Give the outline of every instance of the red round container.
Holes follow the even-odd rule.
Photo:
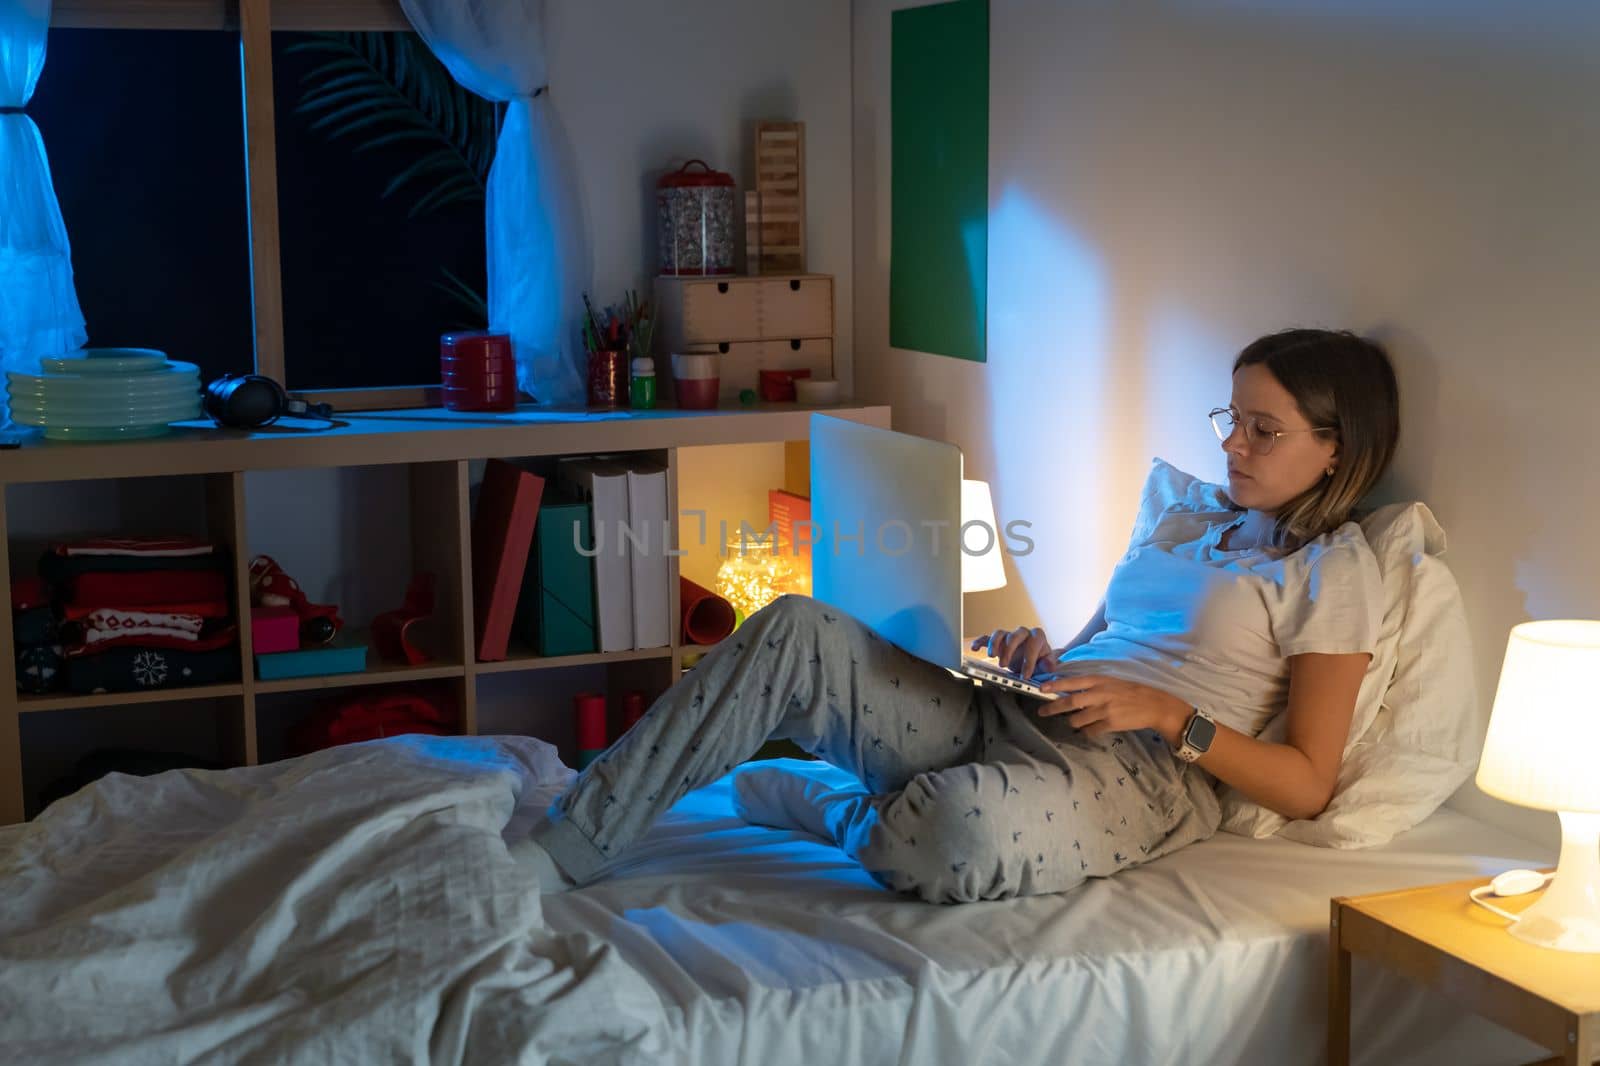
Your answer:
[[[449,409],[463,411],[509,411],[515,409],[517,394],[515,368],[509,334],[484,331],[447,333],[440,338],[441,381],[445,406]]]

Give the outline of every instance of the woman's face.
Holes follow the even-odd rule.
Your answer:
[[[1237,505],[1271,514],[1324,479],[1329,468],[1337,465],[1337,442],[1329,435],[1302,431],[1312,428],[1291,394],[1263,364],[1242,367],[1234,374],[1231,404],[1240,422],[1221,446],[1227,455],[1228,493]],[[1292,431],[1274,440],[1266,435],[1254,446],[1246,440],[1245,424],[1255,418],[1263,430]],[[1268,454],[1258,454],[1257,447],[1272,442]]]

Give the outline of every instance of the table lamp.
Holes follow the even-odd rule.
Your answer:
[[[961,576],[963,593],[997,589],[1005,586],[1006,580],[1000,538],[990,487],[986,481],[963,479],[962,484],[961,511],[961,543],[962,547]],[[988,547],[979,554],[975,550],[985,543]],[[971,523],[981,523],[980,527],[967,530]]]
[[[1600,621],[1536,621],[1515,626],[1511,632],[1475,783],[1485,792],[1509,803],[1557,812],[1563,832],[1557,872],[1540,899],[1524,911],[1508,931],[1525,942],[1567,951],[1600,953],[1600,752]]]

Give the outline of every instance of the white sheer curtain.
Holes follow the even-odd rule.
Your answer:
[[[0,0],[0,370],[35,369],[39,359],[81,347],[87,337],[73,283],[69,242],[54,191],[43,142],[35,123],[21,110],[29,101],[44,65],[51,0]],[[0,377],[0,424],[7,422],[3,381]]]
[[[577,326],[582,290],[588,273],[585,247],[579,239],[575,190],[561,154],[551,115],[547,86],[542,0],[400,0],[409,21],[460,84],[486,98],[508,104],[487,189],[488,308],[491,328],[512,334],[520,386],[543,404],[583,404],[586,395]]]

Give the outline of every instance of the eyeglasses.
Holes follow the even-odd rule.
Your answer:
[[[1274,430],[1263,427],[1259,418],[1254,416],[1242,420],[1234,409],[1225,407],[1212,410],[1208,416],[1219,440],[1226,442],[1236,427],[1242,426],[1247,447],[1256,455],[1266,455],[1272,450],[1278,438],[1289,433],[1320,432],[1331,432],[1337,427],[1314,427],[1286,430]]]

